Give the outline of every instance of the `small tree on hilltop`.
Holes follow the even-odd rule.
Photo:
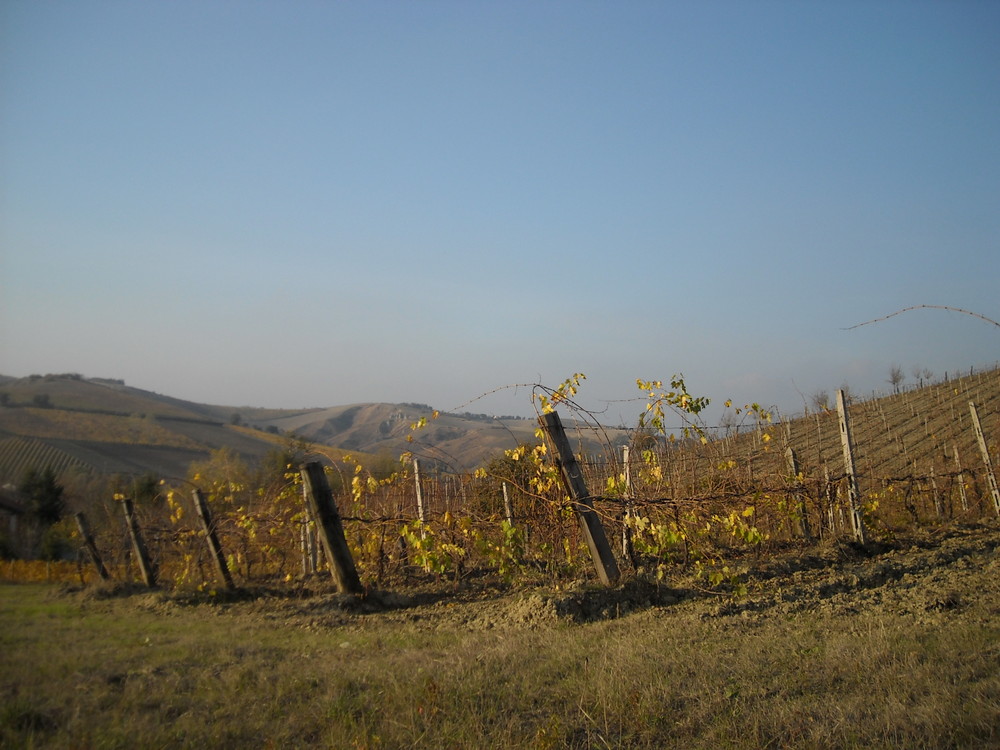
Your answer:
[[[854,400],[854,395],[850,386],[846,382],[842,383],[839,390],[843,392],[843,395],[845,404],[850,405]]]
[[[887,382],[892,385],[894,394],[898,394],[900,391],[900,385],[904,382],[906,377],[901,366],[897,364],[893,364],[890,368]]]
[[[933,377],[933,372],[927,368],[924,368],[920,366],[914,366],[912,369],[912,373],[914,377],[919,383],[919,387],[923,388],[925,381],[929,384]]]
[[[821,389],[812,394],[811,399],[813,406],[819,411],[826,411],[830,410],[830,397],[828,391],[824,389]]]

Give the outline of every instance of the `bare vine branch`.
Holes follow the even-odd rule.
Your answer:
[[[931,309],[941,309],[960,313],[972,316],[994,325],[1000,327],[1000,323],[981,314],[963,309],[949,306],[921,304],[904,308],[883,317],[860,323],[850,327],[844,328],[841,330],[852,330],[859,327],[883,321],[902,313],[918,309],[928,308]]]

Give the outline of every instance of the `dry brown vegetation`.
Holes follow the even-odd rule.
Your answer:
[[[132,445],[151,445],[198,450],[204,446],[175,430],[168,429],[151,417],[109,415],[52,409],[19,408],[0,410],[0,429],[16,435],[72,441],[94,441]]]
[[[7,747],[404,747],[987,748],[1000,742],[1000,524],[942,526],[872,550],[834,542],[753,564],[748,597],[737,598],[706,592],[690,577],[678,576],[657,585],[633,579],[612,590],[576,585],[503,589],[467,581],[459,586],[413,586],[405,593],[377,592],[351,598],[321,588],[217,594],[146,592],[124,584],[78,589],[34,584],[3,585],[0,595],[0,745]]]

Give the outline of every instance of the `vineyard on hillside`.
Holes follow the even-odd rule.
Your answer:
[[[485,575],[507,581],[590,577],[594,566],[577,515],[580,498],[571,500],[554,463],[552,448],[543,441],[513,448],[478,470],[467,474],[419,473],[419,463],[402,461],[394,473],[373,476],[359,463],[290,451],[266,472],[224,454],[193,469],[188,481],[167,480],[135,501],[136,520],[160,582],[182,587],[215,588],[218,577],[193,505],[196,490],[204,496],[226,564],[238,585],[284,585],[328,574],[315,523],[303,502],[302,462],[321,458],[338,507],[349,551],[366,586],[382,587],[431,578],[470,580]],[[663,578],[683,570],[704,576],[705,585],[738,588],[740,560],[788,548],[851,536],[849,492],[837,412],[827,408],[784,423],[753,404],[739,410],[746,423],[731,436],[711,440],[693,419],[687,392],[673,399],[690,428],[686,436],[648,423],[635,430],[626,452],[608,442],[605,452],[578,456],[591,503],[622,570]],[[985,466],[971,423],[970,401],[977,406],[991,459],[996,463],[1000,430],[1000,370],[994,369],[884,398],[849,403],[860,495],[858,511],[873,543],[887,543],[906,529],[996,516]],[[122,580],[137,575],[119,500],[136,494],[124,485],[117,498],[86,510],[96,545],[113,577]],[[572,391],[545,403],[575,417],[570,438],[574,445],[601,439],[601,427],[586,428],[587,415],[573,410]],[[78,567],[72,574],[94,578],[90,568]],[[65,520],[65,534],[80,536]],[[14,564],[0,570],[16,577]]]

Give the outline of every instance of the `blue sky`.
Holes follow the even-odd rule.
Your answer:
[[[201,402],[278,407],[326,406],[366,401],[417,401],[448,410],[507,383],[558,383],[578,370],[588,375],[580,400],[615,421],[634,412],[635,380],[685,375],[692,392],[717,400],[758,401],[791,412],[819,388],[884,389],[892,363],[943,373],[991,363],[1000,358],[1000,328],[959,313],[924,308],[848,332],[842,328],[914,305],[949,305],[1000,318],[1000,4],[993,2],[288,2],[7,2],[0,7],[0,372],[11,375],[75,371]],[[530,413],[530,395],[522,389],[492,395],[467,408],[490,413]]]

